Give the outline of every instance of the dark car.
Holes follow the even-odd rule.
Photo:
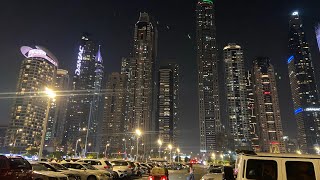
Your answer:
[[[0,155],[0,179],[3,180],[32,180],[32,167],[28,161],[23,158],[19,156],[8,156]]]

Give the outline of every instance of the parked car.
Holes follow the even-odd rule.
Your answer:
[[[124,174],[113,171],[113,167],[111,163],[108,160],[104,159],[80,159],[76,162],[83,162],[91,165],[100,170],[105,170],[111,173],[113,178],[117,178],[125,176],[124,175]]]
[[[123,173],[126,176],[131,176],[133,174],[132,171],[131,166],[127,161],[121,160],[113,160],[115,161],[111,161],[111,163],[113,166],[113,171],[115,171],[119,173]]]
[[[145,174],[149,174],[152,168],[152,167],[145,163],[140,163],[141,168],[144,169],[145,173]]]
[[[135,163],[131,161],[127,161],[128,163],[129,170],[130,168],[133,176],[139,175],[138,174],[138,167],[136,167]]]
[[[142,174],[145,174],[145,169],[139,164],[141,163],[135,162],[134,162],[136,174],[138,176],[142,176]]]
[[[19,180],[31,180],[32,178],[32,167],[28,161],[23,158],[19,156],[8,156],[0,155],[0,179],[7,180],[12,180],[10,179]]]
[[[68,177],[60,172],[58,172],[50,168],[45,167],[44,165],[37,162],[31,162],[32,168],[33,169],[32,178],[36,180],[54,180],[52,179],[59,180],[68,180]]]
[[[86,163],[80,162],[65,162],[67,163],[62,163],[62,165],[69,169],[72,169],[81,172],[85,173],[87,175],[86,180],[108,180],[112,179],[111,174],[108,172],[103,170],[99,170],[94,167],[91,165]]]
[[[54,171],[59,172],[60,172],[65,175],[68,176],[69,180],[81,180],[81,177],[82,175],[84,180],[84,174],[73,170],[69,170],[69,169],[61,165],[56,163],[44,162],[38,162],[41,164],[45,166],[46,168],[51,169]]]
[[[167,180],[169,179],[168,176],[169,175],[168,170],[164,167],[154,167],[154,169],[153,167],[149,176],[148,180]]]
[[[202,177],[201,180],[213,180],[211,179],[218,180],[223,180],[224,178],[223,168],[221,167],[219,168],[209,168],[209,172]]]
[[[320,164],[319,166],[320,159],[320,155],[308,155],[273,153],[266,153],[244,152],[240,152],[237,157],[234,172],[235,178],[236,180],[259,179],[267,179],[288,180],[295,179],[300,180],[304,179],[313,180],[320,180]],[[225,177],[229,180],[230,174],[225,169]]]

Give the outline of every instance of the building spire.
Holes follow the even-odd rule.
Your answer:
[[[96,59],[96,62],[101,62],[102,64],[103,60],[101,54],[100,48],[101,46],[100,44],[98,50],[96,57],[95,61]]]

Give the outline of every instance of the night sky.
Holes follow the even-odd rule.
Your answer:
[[[195,44],[195,16],[196,0],[135,0],[131,1],[127,0],[118,1],[114,0],[63,0],[41,1],[33,0],[25,1],[11,0],[2,3],[0,11],[0,20],[1,24],[0,35],[0,59],[2,63],[0,70],[0,93],[15,91],[19,69],[23,57],[20,52],[20,46],[26,45],[28,46],[41,45],[49,49],[59,60],[61,68],[66,69],[73,73],[76,65],[78,45],[82,32],[89,32],[98,43],[102,45],[102,53],[107,74],[113,71],[120,71],[120,58],[128,56],[132,49],[133,29],[141,11],[148,12],[158,23],[159,38],[158,61],[162,63],[176,61],[180,66],[181,72],[180,117],[179,128],[181,130],[180,139],[182,151],[199,151],[199,133],[197,99],[197,84]],[[216,0],[216,9],[217,42],[219,49],[219,60],[223,59],[221,49],[229,42],[235,42],[242,46],[247,67],[250,67],[255,56],[269,56],[281,78],[278,82],[282,119],[285,135],[296,136],[296,125],[293,119],[292,104],[290,98],[289,81],[286,62],[287,57],[288,17],[293,10],[299,10],[305,26],[306,33],[311,49],[316,76],[320,82],[319,74],[320,66],[320,54],[317,48],[314,30],[314,26],[320,21],[320,0],[302,0],[298,1],[282,0],[270,0],[266,1],[256,0],[241,1],[237,0]],[[8,125],[12,101],[8,95],[0,95],[0,124]],[[191,39],[187,38],[189,33]]]

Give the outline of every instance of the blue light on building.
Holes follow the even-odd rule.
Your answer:
[[[304,111],[303,110],[302,108],[299,108],[295,110],[294,113],[296,115]]]
[[[290,56],[287,61],[288,65],[294,58],[294,56]]]

